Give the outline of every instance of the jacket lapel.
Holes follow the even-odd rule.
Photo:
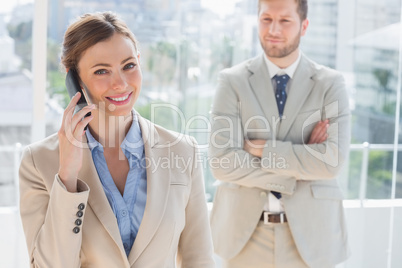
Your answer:
[[[119,230],[116,218],[112,210],[105,194],[99,177],[93,162],[91,152],[89,148],[85,148],[83,155],[83,165],[81,170],[79,173],[79,177],[89,185],[90,191],[88,202],[92,210],[114,241],[119,248],[123,256],[121,257],[127,258],[123,247]]]
[[[304,55],[302,55],[299,65],[297,68],[295,73],[284,109],[284,118],[279,126],[278,139],[283,140],[286,136],[293,124],[300,110],[303,106],[313,87],[315,83],[312,77],[315,75],[314,70],[310,63]]]
[[[250,62],[249,71],[252,73],[249,78],[249,81],[253,91],[267,119],[273,127],[274,122],[272,121],[272,117],[277,118],[279,117],[279,114],[277,106],[273,88],[268,69],[264,60],[264,54]]]
[[[144,119],[140,116],[138,116],[141,130],[143,135],[147,172],[147,196],[146,205],[143,218],[135,241],[132,249],[129,255],[129,262],[131,267],[143,252],[150,242],[155,234],[162,220],[166,206],[170,188],[170,168],[163,168],[163,163],[170,160],[170,148],[168,144],[163,144],[159,143],[159,137],[154,125],[149,121]]]

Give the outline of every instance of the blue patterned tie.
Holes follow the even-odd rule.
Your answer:
[[[289,76],[285,74],[286,75],[275,75],[274,77],[276,85],[276,91],[275,95],[276,99],[280,118],[282,118],[283,112],[287,97],[286,91],[286,87],[287,83],[288,82],[290,77]],[[273,191],[270,192],[278,199],[282,198],[281,197],[281,193]]]
[[[272,191],[271,192],[277,199],[281,199],[281,193],[280,192]]]
[[[289,76],[285,74],[286,75],[275,75],[274,77],[276,85],[276,93],[275,93],[278,109],[280,118],[282,118],[283,112],[287,97],[286,91],[286,87],[287,83],[288,82],[290,77]]]

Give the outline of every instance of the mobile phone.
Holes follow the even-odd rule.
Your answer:
[[[74,113],[75,114],[81,110],[83,108],[88,105],[87,97],[85,92],[81,89],[79,76],[76,70],[74,69],[70,69],[67,74],[65,84],[70,97],[70,99],[78,92],[82,93],[75,108]],[[92,112],[88,112],[84,117],[84,118],[90,116]],[[86,131],[87,127],[86,125],[85,129]],[[86,89],[84,85],[84,90]]]

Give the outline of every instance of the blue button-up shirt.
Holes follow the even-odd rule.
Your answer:
[[[122,196],[114,182],[109,171],[103,152],[104,152],[103,146],[92,136],[88,127],[86,134],[94,163],[103,187],[105,193],[111,207],[116,217],[121,237],[126,254],[128,256],[132,247],[142,220],[146,203],[147,188],[145,156],[144,151],[144,146],[137,116],[133,113],[133,122],[125,138],[120,147],[128,160],[130,168],[127,177],[123,195]]]

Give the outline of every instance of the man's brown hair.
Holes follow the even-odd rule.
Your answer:
[[[295,1],[297,4],[297,11],[301,20],[302,21],[303,21],[307,18],[308,10],[308,0],[295,0]],[[258,13],[260,12],[260,8],[261,2],[265,2],[270,0],[258,0]]]

